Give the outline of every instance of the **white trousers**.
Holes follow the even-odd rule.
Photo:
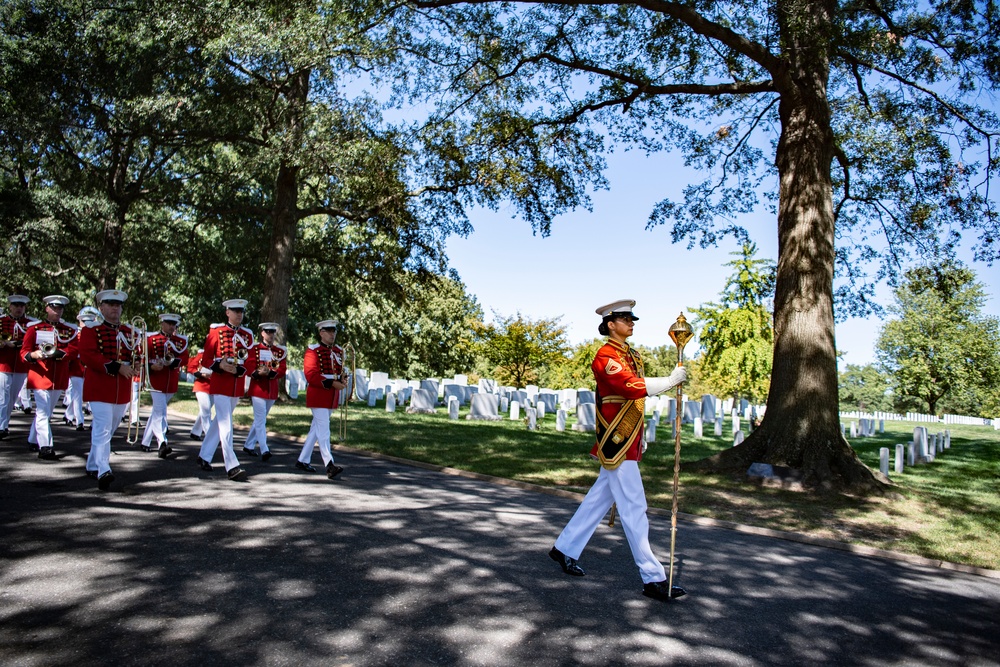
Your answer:
[[[139,400],[141,388],[141,384],[137,382],[131,382],[131,400],[129,405],[130,423],[135,424],[139,423]]]
[[[192,435],[200,436],[207,432],[212,421],[212,399],[211,395],[205,392],[193,392],[198,403],[199,411],[191,430]]]
[[[31,391],[27,386],[26,382],[25,382],[18,393],[15,403],[15,407],[27,408],[31,408]]]
[[[221,395],[212,395],[212,401],[215,408],[215,417],[205,435],[200,452],[200,457],[207,462],[211,463],[220,442],[223,450],[224,464],[227,471],[231,470],[240,464],[233,448],[233,412],[240,398]]]
[[[145,427],[142,442],[143,447],[150,447],[153,438],[155,435],[158,446],[166,441],[166,431],[168,426],[167,419],[167,407],[169,402],[174,394],[157,391],[151,391],[152,408]]]
[[[613,503],[617,503],[617,511],[635,561],[644,583],[664,581],[666,577],[664,567],[653,554],[649,543],[648,532],[647,504],[637,461],[626,461],[613,471],[602,467],[598,477],[579,507],[556,541],[555,547],[568,557],[578,559],[596,528],[608,512]]]
[[[96,471],[99,476],[110,471],[111,440],[115,431],[121,423],[122,419],[129,407],[128,403],[119,404],[91,401],[92,424],[91,437],[91,447],[87,460],[86,467],[88,471]]]
[[[66,392],[66,418],[77,426],[82,425],[84,422],[82,395],[84,377],[70,377],[68,389]]]
[[[50,419],[62,393],[62,390],[49,390],[35,389],[34,393],[36,406],[35,417],[28,440],[31,444],[38,444],[39,448],[46,447],[53,447]]]
[[[333,461],[330,445],[330,418],[332,410],[324,408],[311,408],[313,417],[311,427],[297,461],[307,464],[310,463],[315,444],[318,442],[324,467]]]
[[[10,417],[17,398],[25,384],[27,373],[0,373],[0,430],[8,429]]]
[[[260,445],[260,450],[262,454],[269,451],[267,444],[267,438],[266,421],[270,410],[273,406],[276,400],[265,399],[257,397],[251,397],[253,409],[254,419],[253,424],[242,447],[253,450],[258,442]]]

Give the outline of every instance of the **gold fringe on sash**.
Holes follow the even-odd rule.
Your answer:
[[[622,407],[610,422],[604,419],[599,408],[596,412],[596,431],[598,442],[598,458],[602,466],[610,470],[617,468],[624,460],[632,441],[644,426],[644,399],[623,400]],[[617,399],[606,402],[617,403]]]

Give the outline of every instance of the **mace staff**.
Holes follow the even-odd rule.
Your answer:
[[[675,444],[671,520],[671,532],[670,561],[668,585],[670,589],[670,595],[674,598],[682,596],[687,592],[682,588],[673,586],[675,544],[677,524],[679,475],[680,467],[682,407],[683,396],[681,384],[678,384],[676,390],[675,429]],[[668,332],[677,349],[677,367],[683,367],[683,348],[694,335],[693,327],[688,323],[682,311]]]

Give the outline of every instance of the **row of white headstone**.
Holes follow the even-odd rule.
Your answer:
[[[895,444],[894,473],[902,473],[905,466],[914,466],[920,464],[933,462],[937,455],[950,448],[951,444],[950,429],[937,433],[929,434],[926,427],[919,426],[914,428],[913,440],[908,443]],[[889,461],[890,451],[888,447],[881,447],[880,452],[880,470],[884,475],[889,476]]]

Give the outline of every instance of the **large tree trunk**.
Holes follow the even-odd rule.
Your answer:
[[[779,175],[778,239],[779,243],[775,300],[775,339],[771,380],[765,416],[760,426],[739,446],[697,463],[695,467],[743,471],[754,461],[791,467],[800,471],[807,487],[865,492],[880,490],[884,486],[860,460],[841,434],[833,309],[833,275],[835,262],[831,167],[835,147],[826,90],[829,67],[821,45],[831,11],[825,2],[798,3],[788,0],[779,3],[778,16],[788,23],[783,25],[784,47],[791,66],[792,84],[780,90],[779,114],[783,126],[775,158]],[[802,45],[795,40],[801,34]]]
[[[283,159],[280,164],[275,184],[275,198],[272,213],[272,236],[265,274],[264,297],[261,312],[261,321],[274,321],[281,327],[279,342],[284,342],[287,326],[294,259],[294,248],[300,213],[298,206],[298,174],[301,168]],[[305,107],[308,101],[310,70],[306,69],[291,76],[286,95],[288,100],[286,131],[289,136],[288,145],[298,146],[304,130]]]

